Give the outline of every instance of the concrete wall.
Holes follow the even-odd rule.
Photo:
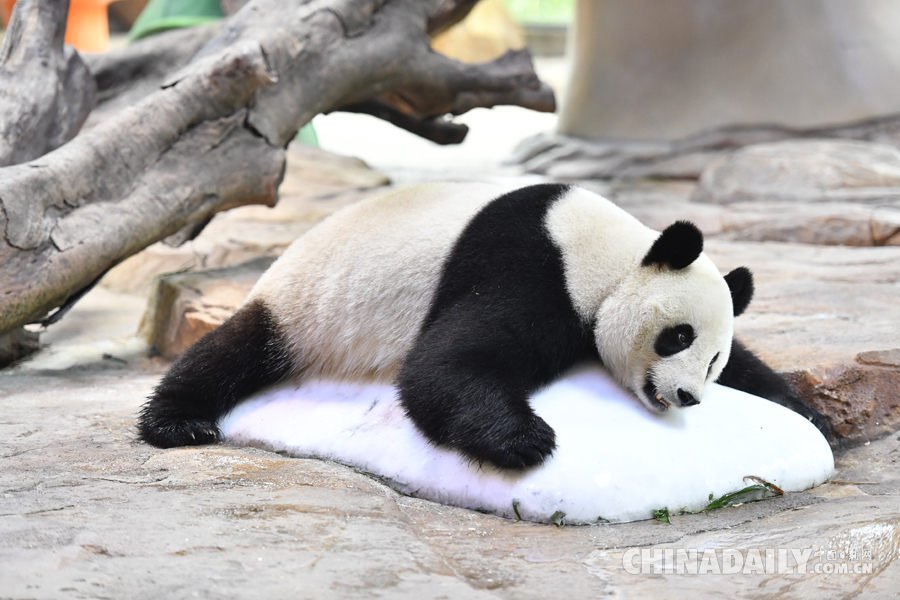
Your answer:
[[[572,75],[559,123],[559,133],[594,138],[617,137],[645,139],[672,139],[721,125],[771,123],[802,127],[834,124],[900,112],[900,0],[579,0],[574,27]]]

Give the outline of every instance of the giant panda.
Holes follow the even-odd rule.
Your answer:
[[[723,277],[702,250],[703,236],[694,224],[680,221],[657,233],[606,199],[584,189],[563,184],[539,184],[512,190],[488,184],[440,183],[407,188],[343,208],[293,243],[259,280],[242,306],[228,321],[193,345],[173,364],[143,408],[138,421],[141,439],[158,447],[205,444],[218,440],[217,420],[254,391],[283,380],[318,377],[395,382],[406,414],[426,438],[438,446],[454,449],[469,459],[518,470],[541,464],[555,449],[555,431],[529,407],[528,396],[580,361],[597,360],[650,411],[658,413],[698,405],[708,384],[716,382],[768,398],[802,413],[825,432],[822,416],[802,404],[782,379],[733,338],[733,319],[745,310],[753,294],[752,274],[741,266]]]

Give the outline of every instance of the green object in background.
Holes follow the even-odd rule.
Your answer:
[[[574,17],[576,0],[504,0],[506,6],[510,13],[517,22],[525,24],[563,25],[571,22]]]
[[[319,147],[319,141],[315,129],[311,121],[299,130],[294,140],[308,145]]]
[[[219,0],[150,0],[133,25],[128,37],[131,42],[171,29],[190,27],[212,22],[224,18],[224,14],[220,8]],[[317,135],[311,121],[301,128],[294,140],[308,145],[319,146]]]
[[[217,0],[150,0],[135,22],[129,34],[129,41],[134,41],[166,30],[194,26],[214,21],[225,17]]]

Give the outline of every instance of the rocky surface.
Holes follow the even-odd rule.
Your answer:
[[[756,295],[747,312],[736,320],[736,334],[776,369],[786,374],[799,393],[827,417],[842,443],[855,444],[900,430],[900,368],[894,363],[900,342],[900,248],[850,248],[778,243],[741,243],[712,240],[706,244],[706,251],[723,272],[745,264],[755,273]]]
[[[900,118],[889,116],[846,125],[800,129],[774,125],[733,125],[716,128],[678,139],[633,140],[620,138],[590,139],[543,132],[526,138],[519,143],[508,160],[514,164],[521,164],[526,171],[566,180],[596,179],[611,180],[637,180],[653,178],[698,179],[709,164],[718,160],[727,159],[740,149],[754,145],[816,141],[836,141],[865,142],[897,148],[900,144]]]
[[[864,246],[900,246],[900,201],[877,204],[842,202],[789,203],[783,202],[750,201],[723,205],[691,201],[698,184],[688,180],[657,180],[651,181],[614,183],[591,181],[577,182],[608,197],[649,226],[661,230],[676,220],[687,219],[697,224],[707,238],[738,241],[774,241],[821,245]]]
[[[165,275],[158,277],[150,294],[146,311],[141,321],[139,335],[144,338],[155,352],[170,360],[177,357],[196,341],[226,321],[241,305],[260,276],[275,259],[262,257],[231,267]]]
[[[737,151],[728,158],[712,161],[704,169],[694,197],[696,201],[723,204],[751,201],[786,202],[855,201],[873,204],[896,203],[900,197],[900,150],[893,146],[868,142],[844,140],[786,140],[767,144],[754,144]]]
[[[564,181],[572,181],[597,189],[653,227],[660,229],[680,217],[695,221],[706,235],[741,241],[780,241],[827,245],[871,246],[900,245],[900,154],[896,132],[879,129],[885,122],[864,126],[818,130],[806,134],[871,137],[882,142],[847,139],[784,139],[788,132],[776,128],[716,131],[675,142],[586,141],[560,136],[539,136],[522,143],[512,161],[522,163],[528,171]]]
[[[129,354],[104,349],[108,340],[134,331],[145,300],[97,288],[45,337],[52,347],[0,376],[0,598],[171,597],[249,598],[286,596],[352,598],[549,598],[565,589],[568,596],[760,597],[885,596],[900,587],[900,437],[896,433],[838,455],[833,482],[807,492],[697,515],[672,515],[671,526],[657,521],[563,528],[512,521],[404,496],[342,465],[220,445],[191,449],[157,450],[135,441],[134,415],[168,364],[161,359],[146,360],[147,349]],[[757,272],[758,298],[737,324],[738,333],[781,370],[800,364],[808,373],[831,361],[897,375],[898,352],[885,344],[898,338],[889,293],[896,288],[897,248],[825,248],[806,245],[709,241],[707,248],[722,269],[746,263]],[[712,575],[632,575],[622,565],[629,549],[665,549],[807,550],[813,553],[805,573]],[[869,552],[871,572],[822,574],[813,569],[842,563],[827,552]],[[736,444],[724,452],[753,452]]]

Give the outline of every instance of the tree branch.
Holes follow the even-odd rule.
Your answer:
[[[201,30],[211,37],[188,63],[159,45],[150,53],[155,68],[140,68],[135,48],[93,61],[106,106],[147,84],[130,85],[136,74],[154,90],[139,101],[132,98],[120,111],[105,110],[96,125],[58,149],[29,163],[0,169],[0,301],[0,334],[41,317],[86,287],[113,264],[155,242],[173,235],[185,240],[217,211],[248,203],[274,204],[284,167],[284,147],[313,115],[355,105],[444,141],[461,138],[462,126],[442,122],[438,117],[505,102],[552,111],[553,94],[536,79],[527,54],[513,53],[483,65],[463,65],[430,51],[427,23],[447,21],[446,13],[471,4],[465,0],[252,0],[219,27]],[[164,65],[178,65],[178,72],[161,78]]]
[[[441,145],[457,144],[463,141],[468,132],[468,126],[443,120],[439,117],[420,117],[407,114],[380,100],[371,100],[343,106],[338,110],[345,112],[368,114],[386,121],[402,129]]]
[[[75,136],[93,106],[95,94],[94,80],[77,53],[63,43],[68,9],[68,0],[21,0],[15,6],[6,35],[0,48],[0,166],[18,164],[40,156],[60,146]]]
[[[97,90],[97,101],[84,126],[89,129],[114,114],[141,101],[162,86],[163,81],[173,73],[187,65],[190,61],[222,28],[222,21],[210,24],[181,29],[172,29],[137,41],[124,47],[102,54],[87,55],[83,58],[94,78]]]

